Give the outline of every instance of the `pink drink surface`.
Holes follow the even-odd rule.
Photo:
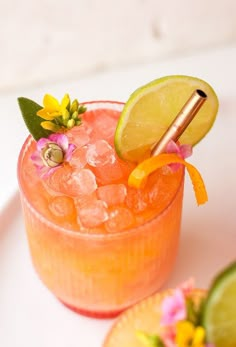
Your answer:
[[[167,167],[151,176],[148,183],[144,190],[137,190],[127,185],[127,178],[135,165],[122,161],[116,154],[114,147],[114,134],[120,112],[115,110],[101,109],[95,111],[87,111],[83,116],[82,125],[74,127],[66,133],[70,142],[76,145],[71,161],[62,165],[51,175],[47,178],[41,179],[38,175],[30,157],[36,148],[34,141],[24,159],[24,172],[22,177],[25,191],[33,206],[45,217],[54,223],[69,229],[95,233],[112,233],[138,226],[151,218],[164,208],[173,197],[180,182],[182,175],[181,170],[174,174]]]

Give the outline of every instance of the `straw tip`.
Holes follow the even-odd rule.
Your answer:
[[[207,98],[207,94],[202,90],[200,89],[196,89],[196,93],[201,97],[203,98]]]

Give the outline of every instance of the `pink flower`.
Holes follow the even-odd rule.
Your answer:
[[[189,295],[189,293],[190,295],[195,286],[195,281],[193,277],[190,278],[186,281],[182,283],[179,287],[182,291],[185,297]]]
[[[175,340],[176,335],[176,331],[175,326],[169,326],[168,329],[165,330],[162,336],[162,339],[164,343],[165,347],[176,347]]]
[[[163,339],[164,345],[166,347],[177,347],[175,341],[173,340],[167,339]]]
[[[190,145],[185,144],[181,145],[178,144],[172,140],[168,143],[168,144],[166,148],[166,152],[169,153],[175,153],[179,155],[180,157],[184,159],[192,155],[192,146]]]
[[[184,145],[186,144],[180,145],[178,144],[172,140],[167,144],[166,151],[168,153],[175,153],[179,155],[182,159],[184,159],[192,155],[192,146],[190,145]],[[177,171],[181,164],[170,164],[169,166],[171,167],[173,171]]]
[[[52,134],[47,138],[41,138],[37,143],[37,150],[32,154],[31,159],[36,167],[37,171],[41,178],[46,178],[61,166],[63,162],[70,160],[73,152],[76,146],[73,144],[69,144],[68,137],[63,134]]]
[[[171,325],[176,323],[177,321],[185,319],[187,314],[186,309],[185,298],[183,293],[181,289],[176,289],[173,295],[171,296],[166,297],[163,301],[161,306],[162,310],[161,324],[164,325]]]

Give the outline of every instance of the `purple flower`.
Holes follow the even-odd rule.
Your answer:
[[[167,326],[165,325],[170,325],[174,324],[179,321],[185,319],[187,314],[186,310],[186,306],[184,294],[183,294],[182,290],[178,289],[176,289],[172,295],[165,298],[162,303],[162,310],[161,324]]]
[[[32,154],[31,159],[34,163],[41,178],[46,178],[62,165],[62,163],[71,159],[74,150],[76,146],[73,144],[69,144],[68,137],[63,134],[52,134],[47,138],[41,138],[37,143],[37,150]]]
[[[190,145],[182,144],[184,145],[179,145],[172,140],[167,144],[166,151],[168,153],[175,153],[179,155],[182,159],[184,159],[192,155],[192,146]],[[173,171],[176,171],[182,165],[180,164],[170,164],[169,166],[171,167]]]
[[[184,159],[192,155],[192,146],[190,145],[182,144],[184,145],[179,145],[172,140],[167,144],[166,152],[167,150],[167,153],[175,153],[179,155],[182,159]]]

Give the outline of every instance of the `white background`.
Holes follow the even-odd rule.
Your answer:
[[[164,0],[40,0],[0,0],[0,92],[7,92],[14,89],[22,90],[22,86],[35,86],[44,85],[48,83],[72,80],[76,81],[81,77],[91,75],[95,72],[131,64],[154,61],[159,62],[170,57],[182,56],[194,52],[236,42],[236,2],[232,0]]]
[[[235,173],[236,123],[236,74],[235,70],[236,52],[236,4],[234,0],[216,1],[197,1],[122,0],[118,1],[98,0],[59,1],[51,0],[34,1],[0,0],[0,110],[1,114],[0,133],[0,314],[0,345],[6,347],[101,347],[104,338],[113,321],[89,319],[75,314],[62,306],[42,285],[33,271],[28,252],[17,189],[16,168],[18,154],[27,132],[20,115],[16,100],[17,96],[25,96],[40,103],[46,91],[60,98],[67,92],[83,101],[103,99],[110,100],[126,101],[131,93],[139,86],[163,75],[176,74],[187,74],[203,78],[213,86],[219,96],[220,108],[217,120],[209,135],[196,147],[190,161],[201,171],[208,190],[209,202],[200,208],[196,206],[190,180],[186,178],[182,232],[178,256],[174,271],[165,287],[174,286],[190,276],[194,276],[199,287],[206,288],[216,272],[236,257],[236,221],[235,217],[236,195]]]

